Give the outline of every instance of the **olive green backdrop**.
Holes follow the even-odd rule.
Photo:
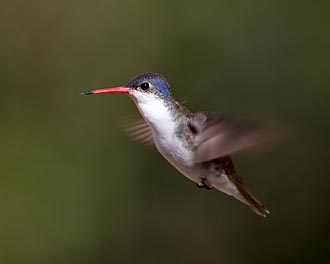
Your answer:
[[[225,0],[219,1],[154,1],[148,0],[132,1],[107,0],[85,1],[1,0],[0,5],[0,122],[0,263],[229,263],[309,263],[328,259],[329,241],[329,191],[330,79],[329,62],[330,58],[329,7],[326,1]],[[272,214],[265,220],[250,212],[247,207],[220,192],[201,190],[168,165],[160,155],[151,149],[133,142],[122,132],[122,119],[136,113],[135,105],[124,95],[82,97],[80,91],[124,84],[136,75],[146,71],[160,72],[170,81],[175,98],[184,101],[191,110],[204,110],[264,121],[270,120],[299,127],[300,132],[296,137],[272,150],[258,155],[236,155],[233,160],[254,194],[268,205]]]

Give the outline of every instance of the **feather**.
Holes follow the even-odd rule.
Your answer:
[[[220,117],[209,114],[198,112],[190,121],[191,130],[195,133],[194,140],[194,144],[195,154],[194,159],[195,163],[200,163],[216,159],[217,158],[222,157],[244,150],[253,148],[260,145],[274,140],[278,138],[279,134],[274,130],[267,128],[258,127],[257,125],[243,121],[234,120],[226,117]]]
[[[246,203],[251,209],[253,211],[257,214],[263,217],[267,217],[266,216],[271,213],[267,210],[266,206],[261,203],[258,199],[253,196],[243,181],[243,180],[237,173],[231,158],[228,156],[224,156],[226,157],[220,158],[217,161],[221,167],[224,171],[228,178],[236,187],[238,191],[243,198],[242,202]],[[239,197],[235,197],[239,199],[241,198]]]
[[[150,127],[146,121],[140,116],[133,116],[135,117],[131,117],[126,120],[125,121],[125,129],[124,127],[125,132],[135,140],[143,143],[149,145],[154,145],[154,142],[151,128]]]

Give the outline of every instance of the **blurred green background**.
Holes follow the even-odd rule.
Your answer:
[[[132,1],[107,0],[85,1],[0,0],[1,47],[0,52],[0,116],[1,120],[0,141],[0,263],[261,263],[309,263],[328,259],[329,241],[329,192],[330,78],[329,63],[330,57],[329,6],[326,1],[224,0],[220,1],[154,1],[148,0]],[[201,190],[182,176],[152,149],[130,141],[122,131],[122,119],[137,112],[134,105],[127,97],[121,95],[86,97],[79,95],[81,91],[124,84],[136,75],[146,71],[158,72],[167,77],[178,100],[184,100],[190,109],[196,111],[200,109],[253,119],[291,124],[300,128],[300,134],[289,142],[261,155],[236,155],[234,159],[239,171],[255,195],[267,204],[273,214],[262,220],[237,201],[219,192]]]

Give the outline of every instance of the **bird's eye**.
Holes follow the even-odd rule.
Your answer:
[[[147,90],[149,87],[149,83],[142,83],[140,86],[142,90]]]

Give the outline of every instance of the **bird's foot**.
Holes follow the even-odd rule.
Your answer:
[[[201,180],[201,184],[197,183],[196,184],[198,188],[204,188],[208,190],[210,190],[213,188],[209,186],[206,181],[206,178],[202,178]]]

